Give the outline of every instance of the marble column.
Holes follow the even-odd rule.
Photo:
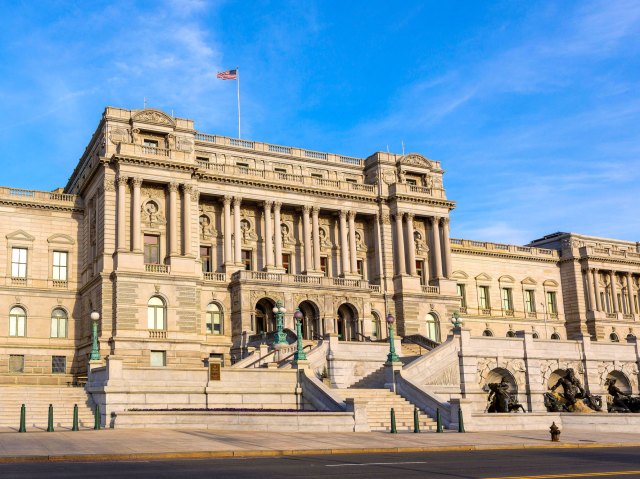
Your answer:
[[[128,179],[126,176],[119,176],[116,180],[117,184],[117,242],[116,246],[118,251],[124,251],[126,248],[126,242],[125,238],[126,232],[126,218],[125,205],[126,187]]]
[[[312,231],[313,253],[313,268],[316,272],[321,270],[321,250],[319,230],[319,213],[320,209],[317,207],[312,207]]]
[[[600,276],[598,268],[594,268],[593,271],[594,282],[593,282],[595,297],[596,295],[596,303],[595,303],[597,312],[598,311],[602,311],[604,310],[604,306],[601,302],[601,298],[599,284],[599,276]]]
[[[276,267],[281,269],[283,268],[282,259],[282,242],[281,219],[281,210],[282,202],[274,202],[274,220],[275,228],[274,226],[275,235],[274,233],[275,253],[275,263]]]
[[[408,271],[411,276],[417,276],[416,261],[416,256],[414,236],[414,222],[413,224],[414,217],[414,213],[405,213],[406,223],[406,235],[405,233],[406,244],[408,247]]]
[[[224,264],[229,265],[233,263],[232,250],[232,234],[231,211],[231,206],[232,196],[225,196],[223,200],[224,210],[224,226],[223,224],[224,232],[223,230],[224,238]]]
[[[627,272],[626,276],[627,290],[627,295],[628,313],[633,315],[634,313],[632,282],[631,277],[631,273]]]
[[[443,277],[442,266],[441,241],[440,243],[440,227],[439,229],[440,217],[431,217],[431,221],[433,238],[433,254],[435,269],[435,277],[439,279]]]
[[[402,222],[403,213],[397,212],[395,216],[396,222],[396,271],[397,275],[402,275],[406,274],[405,244],[404,240],[403,227],[403,220]]]
[[[450,232],[449,228],[450,222],[450,218],[446,216],[443,220],[443,231],[442,229],[443,237],[444,263],[444,274],[445,278],[450,278],[452,273],[451,245],[450,244]]]
[[[618,306],[617,295],[617,291],[616,276],[615,271],[611,271],[610,274],[611,294],[612,298],[613,308],[612,309],[614,313],[618,313],[619,311]]]
[[[350,269],[352,274],[357,274],[357,256],[356,235],[355,218],[356,214],[355,211],[350,210],[348,213],[349,233],[349,241],[350,263]]]
[[[264,218],[265,226],[264,230],[265,238],[265,255],[266,267],[269,268],[274,266],[273,249],[273,228],[271,215],[271,211],[273,203],[274,202],[266,200],[268,201],[264,201]]]
[[[233,201],[234,219],[234,260],[236,264],[242,264],[242,256],[241,249],[242,243],[241,220],[241,212],[240,208],[242,199],[241,197],[234,197]]]
[[[585,270],[586,276],[586,283],[588,291],[589,301],[589,310],[594,311],[596,310],[596,303],[594,287],[594,283],[593,270],[590,268]]]
[[[173,182],[168,185],[169,191],[169,243],[170,241],[169,255],[174,256],[178,255],[178,238],[177,231],[178,233],[177,223],[177,199],[178,183]]]
[[[191,206],[193,187],[192,185],[185,184],[182,185],[183,191],[182,216],[182,224],[183,228],[182,233],[183,244],[182,251],[183,256],[191,256],[192,252],[191,223]]]
[[[313,270],[312,257],[311,233],[310,220],[310,211],[311,209],[309,205],[304,205],[302,209],[303,215],[302,214],[303,226],[303,237],[304,259],[305,272],[309,272]]]
[[[142,252],[141,241],[141,189],[142,179],[138,177],[134,177],[131,181],[133,187],[132,204],[132,225],[131,229],[132,243],[132,252]]]
[[[343,276],[350,273],[348,249],[347,232],[346,211],[341,210],[339,214],[340,238],[340,247],[342,267],[342,272]]]

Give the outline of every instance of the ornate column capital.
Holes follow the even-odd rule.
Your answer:
[[[312,206],[311,208],[311,212],[313,214],[311,215],[318,216],[320,211],[320,207],[316,206]]]
[[[413,221],[416,214],[408,212],[406,213],[405,214],[408,221]]]
[[[140,188],[142,184],[143,181],[142,178],[138,177],[132,177],[131,179],[131,183],[134,188]]]
[[[356,211],[354,210],[349,210],[348,213],[348,217],[350,221],[353,220],[355,220],[356,215]]]
[[[179,184],[176,182],[172,182],[168,184],[168,190],[171,192],[177,192],[178,190]]]
[[[275,201],[273,204],[275,210],[280,210],[282,206],[282,202],[279,201]]]
[[[437,216],[433,216],[429,217],[429,220],[432,225],[439,224],[439,222],[441,218]]]
[[[228,195],[226,195],[223,197],[223,201],[224,205],[230,205],[232,201],[232,196]]]
[[[447,217],[443,217],[442,220],[443,225],[448,225],[450,221],[450,219],[447,215]]]
[[[199,202],[200,193],[199,190],[194,187],[192,191],[192,200],[196,202]]]
[[[405,213],[400,211],[398,211],[394,214],[393,215],[394,217],[397,222],[402,222]]]
[[[115,182],[117,186],[124,185],[126,185],[129,179],[127,176],[124,176],[120,175],[116,178]]]
[[[182,184],[181,186],[183,190],[184,194],[185,193],[193,194],[196,190],[196,189],[193,185],[189,184]]]
[[[115,180],[111,178],[105,178],[103,188],[104,186],[104,191],[109,192],[114,192],[115,190]]]
[[[339,217],[342,219],[346,219],[347,215],[347,211],[345,210],[340,210],[339,213]]]
[[[272,200],[265,200],[264,203],[265,208],[269,210],[270,211],[274,203]]]
[[[303,213],[306,215],[308,215],[309,214],[311,210],[311,206],[309,205],[303,205],[302,208]]]
[[[233,197],[233,202],[234,208],[237,205],[239,207],[242,201],[242,197],[238,196],[234,196],[236,197]]]

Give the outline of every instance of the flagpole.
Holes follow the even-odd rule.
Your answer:
[[[239,67],[236,67],[237,79],[237,92],[238,114],[238,137],[240,140],[241,136],[241,118],[240,97],[240,80]]]

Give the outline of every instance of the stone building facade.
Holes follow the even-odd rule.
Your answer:
[[[636,332],[640,270],[639,244],[567,234],[551,235],[524,247],[449,238],[449,214],[456,204],[446,197],[441,164],[418,154],[401,155],[379,152],[359,158],[199,133],[191,120],[176,118],[154,109],[130,110],[108,107],[65,188],[51,192],[0,188],[0,278],[0,383],[59,384],[85,374],[91,343],[91,311],[100,312],[98,326],[101,356],[117,356],[128,367],[198,368],[211,356],[233,363],[275,329],[273,307],[281,300],[286,309],[285,328],[294,329],[292,313],[298,307],[304,312],[303,336],[311,342],[332,333],[345,341],[373,341],[386,338],[385,315],[394,313],[400,336],[421,335],[440,343],[450,328],[449,318],[458,310],[472,335],[513,336],[522,329],[541,339],[566,339],[588,334],[596,341],[611,341]]]

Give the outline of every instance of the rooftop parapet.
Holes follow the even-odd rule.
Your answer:
[[[483,252],[495,254],[513,255],[550,260],[559,260],[558,250],[525,246],[505,244],[462,239],[451,238],[450,241],[453,251]]]
[[[8,187],[0,187],[0,201],[4,203],[32,205],[39,205],[45,207],[54,208],[58,206],[63,207],[82,208],[82,203],[81,199],[78,195],[62,193],[55,191],[54,192],[14,188]]]

